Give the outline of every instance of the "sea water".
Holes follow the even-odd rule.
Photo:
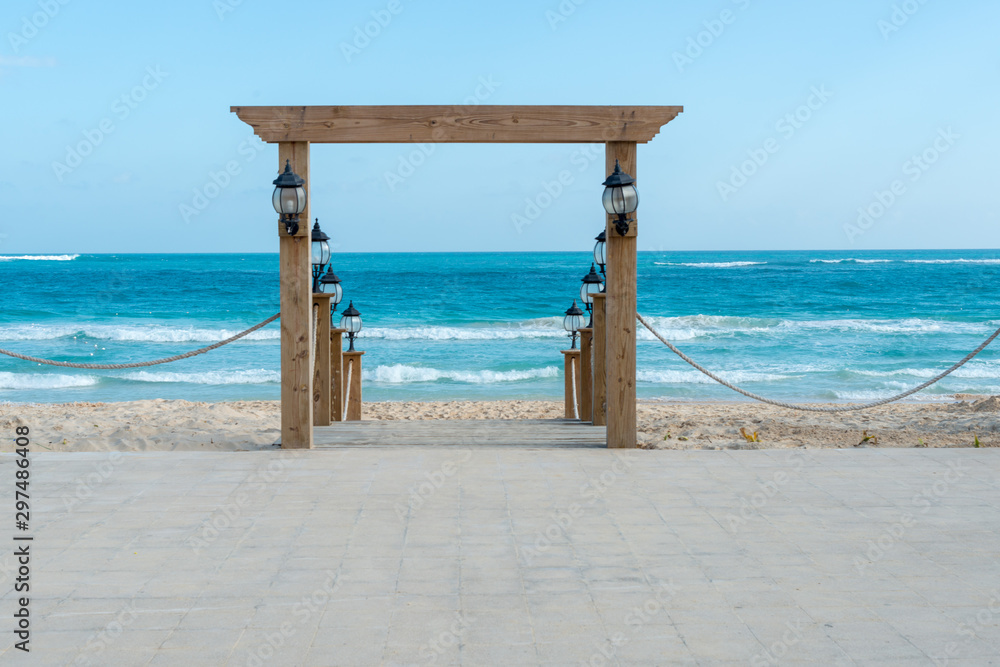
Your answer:
[[[638,308],[667,337],[700,363],[750,390],[786,400],[849,401],[881,398],[919,384],[958,360],[1000,326],[1000,251],[950,251],[640,252],[638,264]],[[365,351],[363,379],[365,400],[559,399],[563,387],[561,350],[570,347],[561,322],[593,260],[587,252],[568,253],[334,254],[333,268],[343,281],[345,296],[362,314],[364,326],[355,347]],[[39,357],[85,363],[124,363],[168,357],[224,339],[279,311],[278,255],[172,255],[0,255],[0,347]],[[204,355],[165,365],[121,371],[81,370],[44,366],[0,355],[0,402],[116,401],[159,398],[217,401],[279,398],[279,327],[273,323],[242,340]],[[641,398],[673,400],[744,400],[692,369],[640,327],[638,339],[638,393]],[[957,393],[1000,393],[1000,349],[991,348],[940,384],[916,395],[915,400],[939,400]]]

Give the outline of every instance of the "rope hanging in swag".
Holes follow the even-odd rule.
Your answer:
[[[978,347],[961,360],[943,372],[924,383],[911,389],[891,397],[863,404],[831,406],[827,407],[813,406],[789,403],[767,398],[743,389],[724,380],[703,367],[683,353],[652,327],[642,315],[637,313],[636,316],[639,322],[672,351],[693,367],[715,381],[743,395],[758,401],[790,409],[814,412],[835,413],[868,409],[894,402],[918,392],[942,379],[962,366],[976,356],[1000,335],[999,328]]]
[[[152,366],[171,362],[199,355],[208,352],[240,339],[276,320],[280,317],[280,312],[271,317],[236,335],[203,348],[178,355],[151,361],[122,364],[87,364],[50,360],[24,355],[0,348],[0,354],[36,363],[62,367],[98,370],[117,370]]]

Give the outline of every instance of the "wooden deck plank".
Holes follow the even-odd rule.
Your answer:
[[[505,446],[516,447],[606,447],[606,428],[574,420],[552,419],[548,420],[406,420],[343,422],[314,429],[314,447],[319,448],[390,446]]]

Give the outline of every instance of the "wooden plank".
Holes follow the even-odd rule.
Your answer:
[[[331,350],[330,362],[331,366],[331,417],[333,422],[342,422],[344,418],[344,401],[345,393],[343,367],[343,349],[342,336],[347,330],[336,328],[330,330]]]
[[[345,421],[359,421],[362,417],[362,357],[365,352],[356,350],[343,353],[345,365],[350,364],[350,386],[347,391],[348,391]]]
[[[593,384],[592,413],[592,423],[596,426],[606,425],[606,375],[605,362],[606,340],[605,311],[606,293],[599,293],[594,295],[594,323],[592,347],[593,351],[593,357],[592,380]]]
[[[448,143],[566,143],[649,142],[662,127],[684,111],[682,106],[568,106],[406,105],[402,106],[234,106],[230,109],[243,121],[252,126],[256,135],[266,142],[356,143],[398,143],[421,142]]]
[[[312,447],[313,425],[313,364],[314,352],[311,332],[313,319],[310,243],[308,222],[310,211],[308,202],[301,219],[299,234],[293,237],[287,236],[282,226],[279,235],[280,302],[281,306],[281,441],[283,449],[307,449]],[[283,171],[286,159],[290,161],[292,169],[305,180],[308,189],[310,163],[308,142],[296,142],[279,144],[279,172]]]
[[[593,362],[592,355],[592,347],[593,329],[589,328],[580,329],[580,348],[579,399],[580,412],[579,417],[582,421],[591,422],[593,417],[592,410],[592,366]]]
[[[346,422],[330,427],[316,428],[316,448],[390,446],[485,446],[548,447],[605,447],[606,429],[572,420],[395,420]]]
[[[615,217],[608,215],[606,231],[607,270],[606,325],[606,338],[607,428],[609,448],[636,448],[636,312],[637,290],[637,248],[636,244],[637,222],[631,222],[628,236],[619,235],[614,224]],[[636,143],[610,142],[606,146],[606,171],[610,174],[614,169],[616,160],[620,162],[622,170],[637,178]]]
[[[328,426],[331,422],[331,406],[332,376],[331,372],[330,295],[320,294],[313,294],[314,307],[319,308],[316,344],[317,343],[313,393],[313,425],[318,426]]]

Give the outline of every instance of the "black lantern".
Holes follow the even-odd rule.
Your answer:
[[[343,293],[340,279],[332,270],[331,266],[319,280],[319,293],[331,295],[331,317],[342,299]]]
[[[619,163],[616,159],[615,171],[602,184],[606,186],[602,199],[605,210],[608,214],[618,216],[615,223],[618,234],[624,236],[628,233],[631,220],[627,218],[628,214],[633,213],[637,208],[639,200],[634,178],[622,171]]]
[[[590,316],[590,320],[587,326],[589,328],[593,327],[593,294],[602,292],[603,284],[600,277],[597,273],[593,264],[590,271],[582,280],[582,284],[580,294],[581,300],[585,305],[586,310]]]
[[[596,243],[594,249],[594,258],[602,276],[606,276],[606,231],[602,230],[599,235],[595,239]],[[603,286],[601,291],[604,291]]]
[[[572,342],[571,349],[576,349],[576,340],[579,329],[584,327],[584,313],[576,304],[575,299],[572,305],[565,313],[564,321],[563,325],[565,330],[569,332]]]
[[[313,277],[313,293],[320,293],[320,279],[326,266],[330,261],[331,255],[328,242],[330,237],[321,230],[317,218],[311,233],[311,257]]]
[[[299,215],[304,211],[306,204],[306,192],[304,187],[305,181],[291,170],[290,161],[286,160],[285,171],[272,183],[276,186],[272,196],[272,201],[275,211],[279,214],[281,222],[285,224],[287,235],[295,235],[298,231]]]
[[[362,330],[362,324],[361,315],[359,311],[353,307],[353,302],[350,302],[348,308],[343,312],[339,327],[347,331],[350,343],[348,351],[354,351],[354,342],[356,335]]]

